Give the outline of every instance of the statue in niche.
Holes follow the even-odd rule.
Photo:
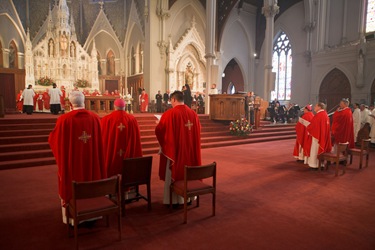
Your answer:
[[[107,56],[107,75],[114,75],[115,71],[115,66],[114,55],[112,51],[110,51]]]
[[[63,35],[61,35],[60,40],[60,52],[61,56],[66,56],[67,52],[68,42],[68,40],[66,36],[65,31]]]
[[[9,68],[15,68],[15,49],[12,43],[9,47]]]
[[[358,69],[357,76],[357,86],[363,86],[364,79],[363,75],[364,69],[364,55],[362,50],[361,48],[358,55],[357,64],[357,71]]]
[[[48,55],[52,57],[54,56],[54,43],[52,39],[50,39],[48,45]]]
[[[188,84],[191,90],[192,88],[193,90],[193,82],[194,74],[193,72],[191,63],[189,62],[185,71],[185,84]]]
[[[75,57],[75,44],[72,42],[71,41],[70,48],[70,57]]]

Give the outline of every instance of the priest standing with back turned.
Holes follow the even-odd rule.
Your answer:
[[[57,163],[58,171],[58,185],[62,208],[63,216],[63,222],[66,223],[66,206],[72,197],[72,181],[90,181],[99,180],[107,177],[104,166],[104,162],[102,146],[102,137],[100,127],[100,120],[99,116],[90,111],[86,110],[84,102],[85,98],[82,92],[78,91],[72,91],[69,96],[69,100],[73,107],[73,111],[59,117],[57,121],[54,129],[49,136],[49,143]]]
[[[155,130],[155,132],[161,148],[160,158],[159,173],[160,179],[165,181],[163,204],[169,204],[170,183],[176,181],[184,179],[184,165],[197,166],[201,165],[201,134],[200,136],[201,127],[199,119],[196,113],[183,103],[184,98],[182,91],[176,91],[171,94],[170,100],[173,108],[165,112],[162,116]],[[173,194],[172,199],[172,204],[183,204],[184,202],[183,198]]]
[[[134,116],[126,113],[125,110],[126,102],[122,99],[116,99],[114,102],[115,111],[108,115],[102,118],[101,122],[103,143],[103,147],[106,171],[107,170],[108,177],[122,173],[122,167],[123,159],[142,157],[142,149],[140,139],[140,130],[137,121]]]
[[[333,116],[332,125],[332,133],[334,140],[333,144],[336,145],[339,143],[344,143],[349,142],[348,148],[353,148],[355,147],[354,140],[354,126],[352,112],[350,108],[349,107],[349,100],[347,99],[343,99],[340,101],[339,108],[334,112]]]

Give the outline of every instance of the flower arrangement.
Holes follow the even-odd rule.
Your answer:
[[[42,77],[36,81],[36,85],[46,86],[50,86],[54,83],[56,82],[51,78],[50,78],[47,76],[43,77]]]
[[[90,85],[88,81],[83,79],[77,79],[74,85],[75,86],[82,88],[90,87],[88,86]]]
[[[245,118],[241,118],[240,120],[231,121],[229,126],[229,130],[230,134],[238,136],[245,136],[249,135],[252,131],[253,127]]]

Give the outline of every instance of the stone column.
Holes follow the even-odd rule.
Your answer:
[[[266,26],[264,46],[264,63],[265,61],[264,70],[264,91],[263,95],[265,99],[270,99],[271,95],[270,94],[272,83],[272,61],[273,49],[274,27],[274,19],[275,15],[279,13],[279,7],[277,4],[277,0],[264,0],[264,5],[261,12],[265,15],[266,19]]]
[[[206,53],[205,57],[206,59],[206,76],[205,99],[205,114],[208,114],[210,105],[209,100],[209,95],[208,95],[210,87],[212,83],[212,65],[214,65],[215,55],[215,40],[216,34],[215,36],[216,26],[216,10],[217,0],[206,0],[206,25],[207,23],[206,30],[206,49],[205,47]]]

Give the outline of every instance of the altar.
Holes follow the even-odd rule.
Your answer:
[[[210,119],[215,120],[228,121],[240,119],[245,116],[245,94],[217,94],[215,95],[209,95],[210,101]]]

